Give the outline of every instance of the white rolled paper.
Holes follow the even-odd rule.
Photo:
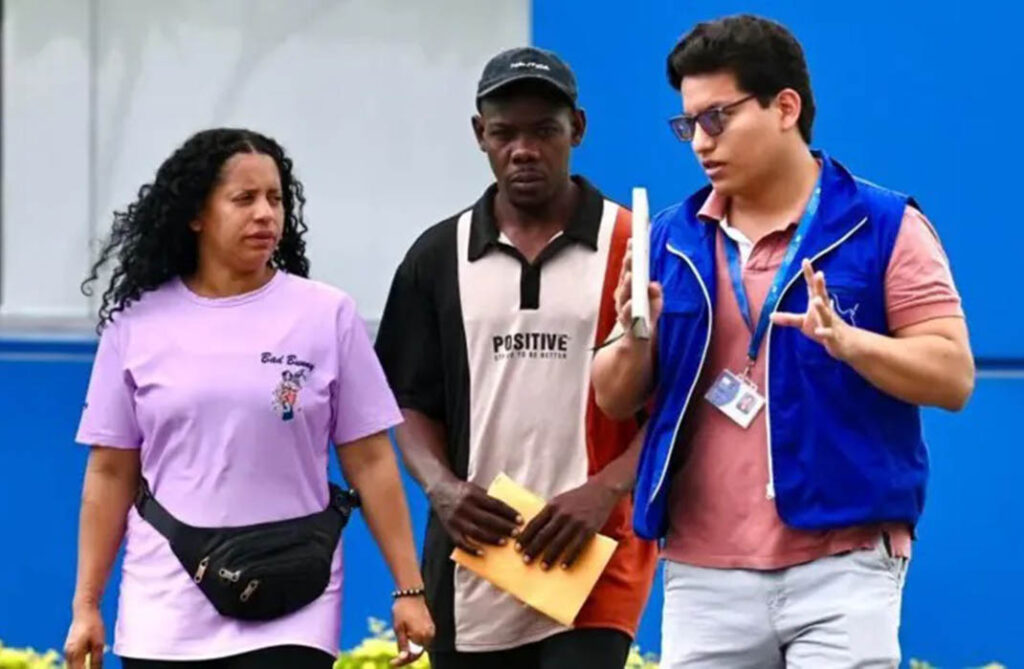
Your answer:
[[[649,339],[651,335],[650,308],[648,289],[650,280],[649,269],[650,225],[647,192],[645,188],[635,187],[632,193],[632,283],[631,288],[632,332],[635,337],[641,339]]]

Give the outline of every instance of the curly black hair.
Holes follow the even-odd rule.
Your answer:
[[[255,153],[269,155],[276,163],[281,181],[284,222],[281,240],[270,261],[272,266],[306,278],[310,271],[303,236],[308,230],[303,218],[304,197],[302,184],[293,175],[293,164],[279,144],[271,138],[246,129],[219,128],[201,131],[191,137],[160,166],[152,183],[141,186],[136,200],[123,211],[115,212],[112,230],[81,289],[87,297],[93,294],[92,284],[97,280],[101,269],[113,260],[110,283],[102,295],[97,331],[101,331],[115,314],[125,309],[145,292],[155,289],[174,277],[191,275],[197,270],[197,235],[189,226],[196,219],[217,182],[224,163],[238,153]]]
[[[670,86],[678,92],[683,76],[722,72],[732,72],[741,91],[755,95],[762,106],[766,107],[774,96],[785,88],[792,88],[801,96],[802,106],[798,122],[799,131],[805,142],[810,144],[815,113],[815,106],[807,64],[802,47],[790,31],[778,23],[755,15],[745,14],[700,23],[680,39],[667,58],[667,73]]]

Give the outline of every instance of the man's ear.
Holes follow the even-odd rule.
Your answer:
[[[484,130],[484,122],[481,115],[474,115],[471,119],[471,123],[478,146],[481,151],[485,151],[483,138]]]
[[[780,113],[779,118],[782,130],[788,130],[797,126],[802,109],[802,100],[799,93],[795,90],[791,88],[785,88],[776,95],[775,103]]]
[[[581,108],[572,110],[572,134],[571,141],[573,147],[578,147],[582,142],[585,134],[587,122],[585,111]]]

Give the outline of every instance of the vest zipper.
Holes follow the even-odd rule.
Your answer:
[[[774,325],[770,320],[766,336],[765,392],[765,405],[764,409],[766,418],[768,478],[766,486],[766,499],[771,500],[775,499],[774,469],[773,464],[770,403],[770,387],[769,376],[771,367],[770,358],[772,335]],[[868,220],[866,216],[855,226],[841,238],[811,258],[812,264],[844,242],[865,224]],[[784,287],[775,306],[775,312],[781,304],[786,293],[803,273],[797,273]]]
[[[687,256],[670,244],[666,244],[667,250],[682,259],[693,273],[702,290],[708,309],[708,322],[706,338],[699,367],[687,395],[686,400],[680,412],[661,474],[650,498],[650,502],[653,502],[663,485],[671,462],[673,452],[682,422],[696,386],[701,376],[703,370],[710,345],[714,315],[712,303],[709,292],[694,264]]]

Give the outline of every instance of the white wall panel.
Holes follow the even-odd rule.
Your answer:
[[[90,34],[89,3],[81,0],[6,0],[4,7],[3,70],[3,172],[2,253],[0,257],[0,302],[3,313],[58,317],[82,315],[85,302],[77,290],[88,263],[89,212]]]
[[[341,286],[355,296],[365,317],[379,316],[392,274],[407,246],[424,227],[472,202],[491,179],[485,159],[476,148],[469,123],[476,80],[485,61],[498,50],[529,40],[529,3],[525,0],[432,0],[426,3],[403,0],[82,0],[9,0],[5,30],[14,58],[5,57],[6,93],[18,114],[5,114],[4,314],[88,312],[76,289],[85,267],[89,218],[101,234],[109,229],[112,210],[124,207],[176,146],[197,129],[223,125],[252,127],[278,139],[291,154],[307,193],[308,248],[315,277]],[[33,146],[43,145],[52,155],[57,144],[68,145],[61,163],[62,191],[75,197],[54,198],[44,179],[54,160],[35,156]],[[79,17],[73,39],[49,33],[46,26],[56,4],[76,6]],[[59,236],[63,255],[45,270],[8,259],[52,243]],[[94,11],[95,69],[88,70],[89,4]],[[12,75],[28,65],[33,72],[15,75],[35,81],[11,88]],[[22,165],[33,161],[37,171],[12,182]],[[52,133],[41,104],[68,136]],[[31,37],[40,44],[29,53],[15,45]],[[90,131],[95,134],[90,181],[88,153]],[[34,137],[18,142],[5,139],[14,131]],[[88,106],[90,80],[95,92],[92,112]]]

